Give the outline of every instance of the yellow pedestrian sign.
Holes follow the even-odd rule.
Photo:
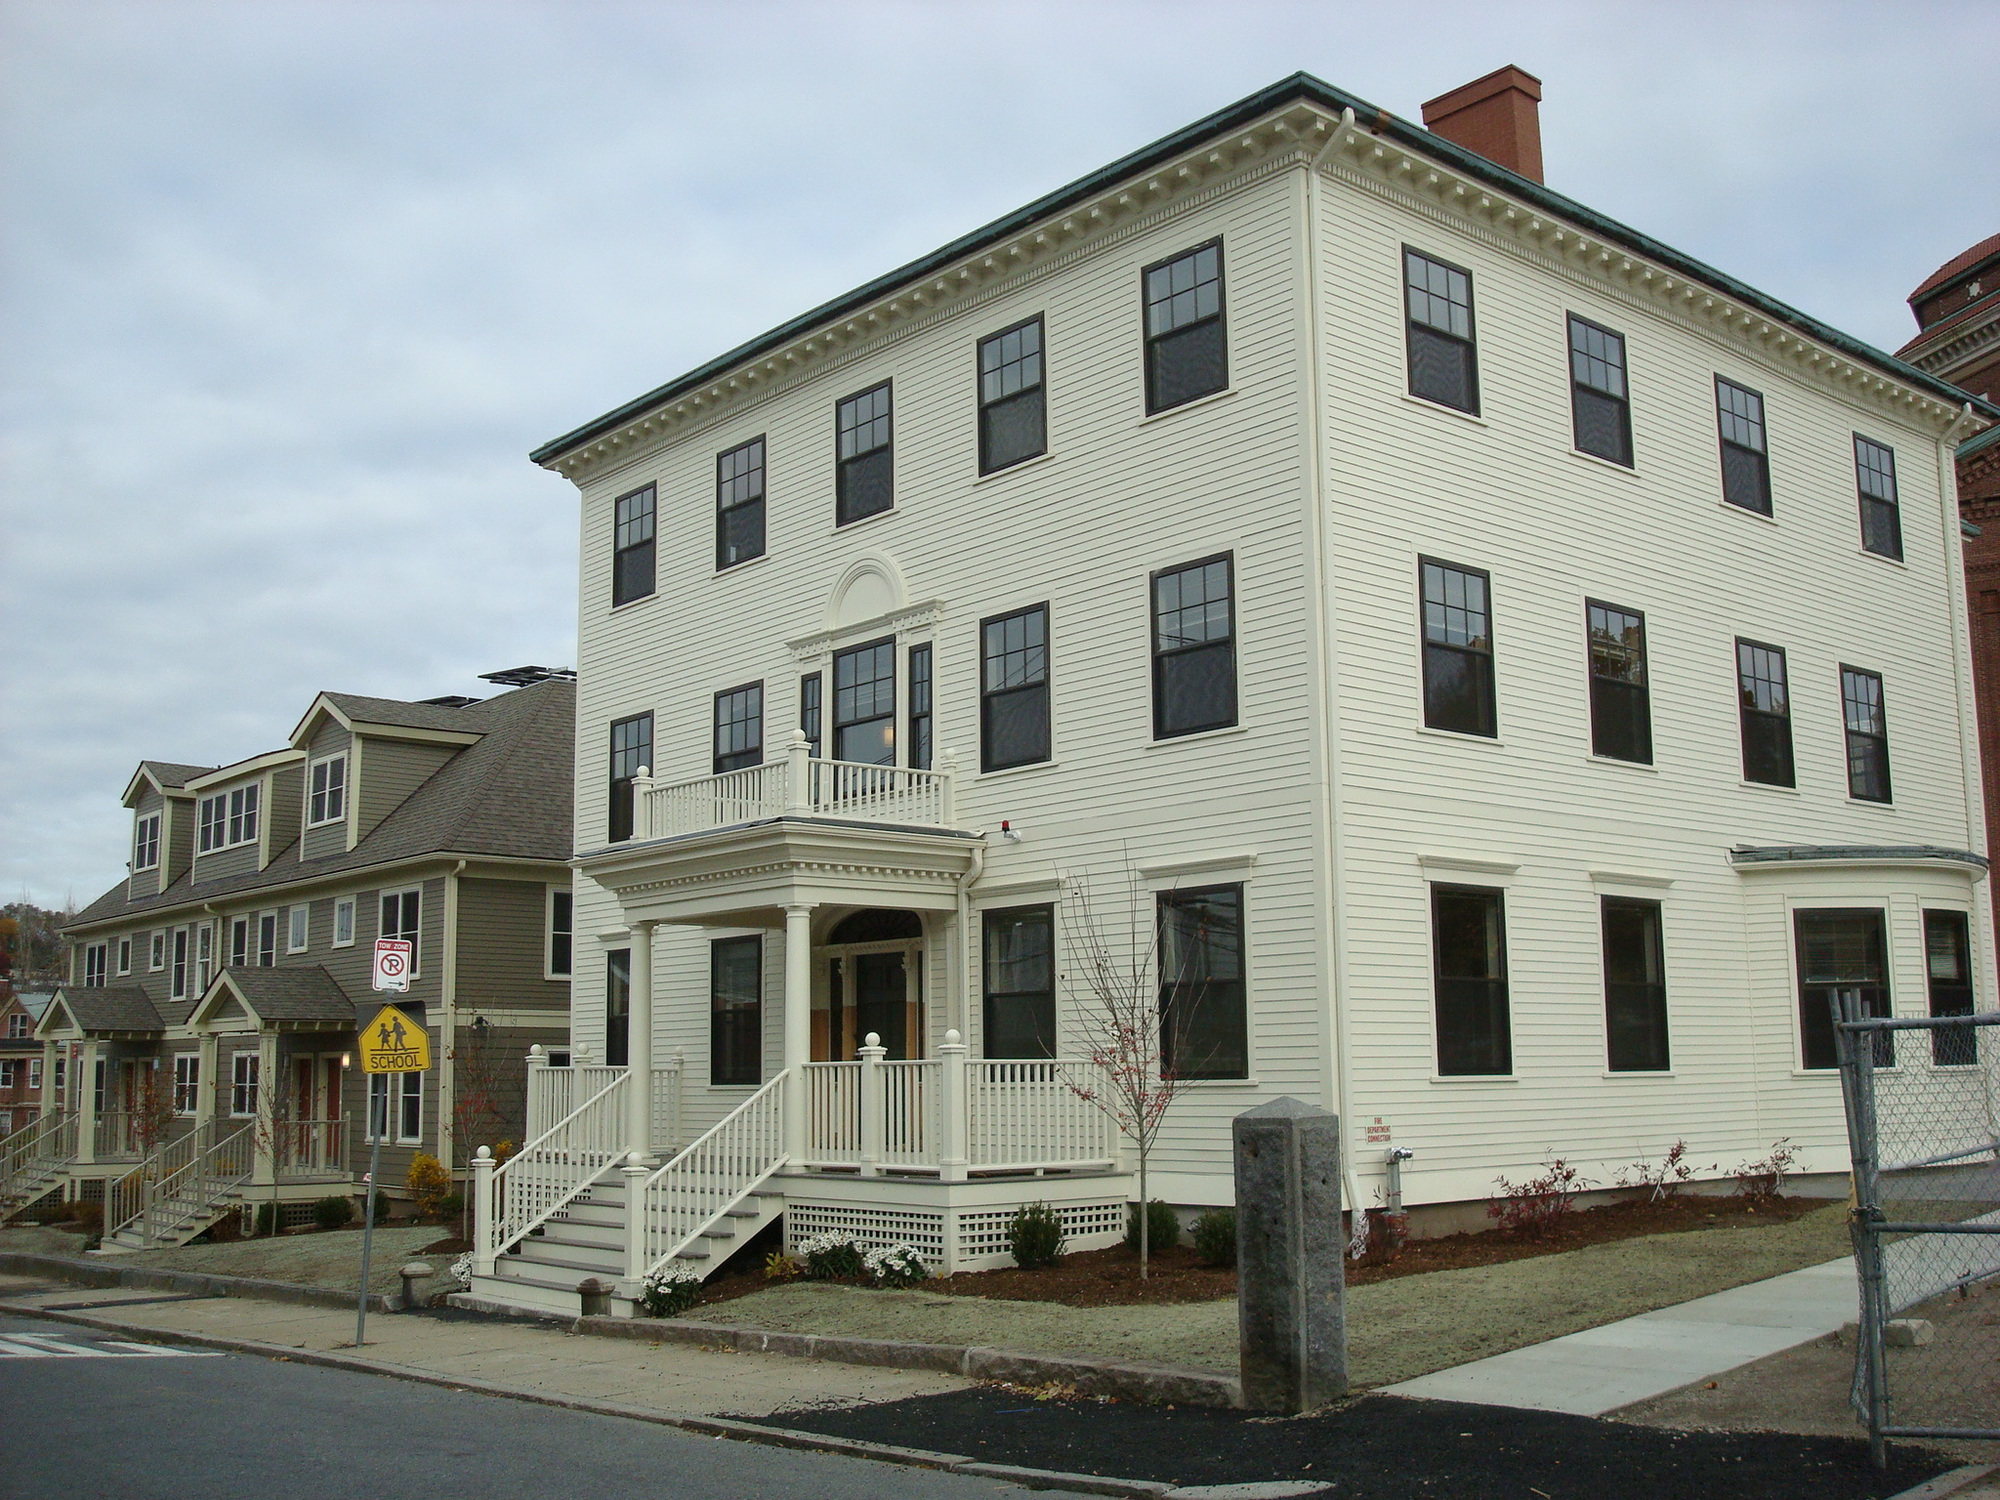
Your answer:
[[[359,1046],[362,1070],[370,1074],[427,1071],[431,1066],[429,1038],[423,1027],[395,1006],[384,1006],[360,1033]]]

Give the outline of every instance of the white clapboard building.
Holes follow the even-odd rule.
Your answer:
[[[2000,413],[1542,185],[1534,79],[1511,67],[1432,103],[1426,130],[1304,74],[1285,80],[633,400],[535,453],[582,495],[574,1056],[534,1067],[529,1147],[485,1181],[475,1297],[569,1309],[591,1275],[627,1310],[643,1274],[677,1262],[705,1272],[782,1212],[789,1242],[833,1228],[915,1245],[940,1268],[1004,1264],[1006,1220],[1025,1202],[1054,1205],[1077,1248],[1111,1242],[1137,1189],[1129,1149],[1075,1089],[1091,1070],[1086,931],[1151,950],[1182,1090],[1152,1160],[1151,1192],[1183,1207],[1231,1201],[1230,1117],[1282,1094],[1338,1111],[1348,1123],[1347,1201],[1381,1206],[1395,1149],[1409,1206],[1476,1203],[1555,1153],[1596,1179],[1678,1140],[1725,1169],[1789,1137],[1808,1172],[1845,1164],[1828,996],[1919,1016],[1992,996],[1992,960],[1951,444]]]

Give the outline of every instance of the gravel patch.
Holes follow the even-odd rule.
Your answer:
[[[1350,1371],[1357,1388],[1385,1385],[1837,1258],[1848,1249],[1845,1206],[1833,1205],[1788,1223],[1649,1236],[1493,1266],[1435,1272],[1351,1288],[1348,1293]],[[815,1283],[790,1283],[691,1311],[688,1318],[796,1332],[985,1346],[1141,1361],[1233,1373],[1238,1359],[1235,1300],[1177,1305],[1076,1308],[1049,1303],[942,1296],[919,1289],[888,1291]]]

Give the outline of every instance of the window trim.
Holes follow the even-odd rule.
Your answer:
[[[907,740],[904,756],[912,769],[931,769],[935,758],[935,653],[933,640],[911,642],[904,650],[904,715]]]
[[[715,692],[712,697],[711,720],[711,775],[721,775],[734,770],[750,769],[766,763],[764,734],[765,704],[764,680],[758,680]],[[725,758],[720,743],[724,722],[721,716],[724,700],[751,692],[755,693],[755,714],[733,723],[755,723],[755,744],[739,751],[731,752],[731,756],[754,754],[754,758],[741,765],[726,767],[722,764]]]
[[[1886,721],[1886,687],[1884,674],[1842,662],[1837,664],[1840,688],[1843,737],[1848,795],[1850,799],[1883,806],[1894,805],[1894,789]],[[1848,722],[1848,681],[1850,677],[1869,679],[1874,683],[1876,692],[1875,707],[1880,717],[1881,729],[1879,733],[1854,730]],[[1858,738],[1873,742],[1879,752],[1883,795],[1875,798],[1857,790],[1854,772],[1854,741]]]
[[[1146,414],[1150,417],[1187,406],[1230,389],[1230,365],[1228,335],[1228,257],[1225,251],[1225,236],[1217,235],[1205,241],[1184,248],[1140,268],[1140,323],[1143,345],[1143,383]],[[1183,325],[1160,335],[1154,335],[1150,328],[1150,301],[1146,282],[1153,272],[1211,248],[1217,249],[1217,311],[1212,317]],[[1156,382],[1156,349],[1159,342],[1210,320],[1221,325],[1223,351],[1222,380],[1216,388],[1170,403],[1156,404],[1154,398]]]
[[[810,758],[823,758],[826,721],[823,671],[817,670],[799,676],[798,719],[797,730],[807,738]]]
[[[1896,467],[1895,447],[1857,432],[1852,433],[1858,513],[1861,532],[1861,551],[1899,563],[1905,560],[1905,548],[1900,509],[1900,483]],[[1862,448],[1864,444],[1887,456],[1887,478],[1893,494],[1887,499],[1869,495],[1862,486]],[[1889,529],[1893,540],[1893,550],[1885,551],[1870,545],[1868,519],[1870,504],[1887,507]]]
[[[1499,743],[1501,738],[1498,714],[1498,688],[1493,578],[1488,570],[1468,567],[1426,554],[1418,554],[1417,618],[1419,651],[1418,698],[1418,726],[1423,732],[1448,735],[1461,739]],[[1488,664],[1485,684],[1490,728],[1484,732],[1432,724],[1430,706],[1430,656],[1433,645],[1442,650],[1484,657]],[[1479,648],[1432,641],[1429,636],[1424,571],[1427,566],[1480,578],[1485,586],[1486,646]]]
[[[330,947],[341,948],[353,946],[356,940],[356,917],[357,897],[351,895],[335,898]],[[344,907],[346,911],[347,938],[343,939],[339,936],[341,925],[341,912]]]
[[[979,623],[976,638],[978,650],[980,773],[989,774],[1054,763],[1055,757],[1052,681],[1053,638],[1049,601],[985,616]],[[1040,683],[989,691],[986,685],[986,660],[985,634],[988,626],[1037,612],[1043,615],[1043,673]],[[989,703],[993,698],[1039,685],[1043,696],[1046,753],[1036,758],[999,765],[993,763],[989,755]]]
[[[764,1082],[765,999],[765,953],[763,935],[752,933],[710,939],[709,990],[709,1083],[711,1087],[756,1087]],[[756,976],[755,1031],[757,1044],[754,1051],[755,1066],[750,1077],[722,1077],[721,1025],[724,1012],[720,1007],[718,982],[725,950],[749,946],[756,955],[754,970]]]
[[[994,1026],[993,1019],[995,998],[1003,1000],[1042,996],[1045,991],[996,990],[992,982],[993,965],[989,943],[990,924],[995,917],[1017,919],[1028,913],[1046,913],[1049,935],[1050,986],[1046,992],[1050,1009],[1050,1051],[1039,1056],[1052,1059],[1061,1053],[1062,1011],[1060,1000],[1060,941],[1055,900],[979,907],[980,1056],[985,1059],[1013,1060],[1019,1054],[1000,1054],[993,1051]]]
[[[1597,598],[1585,596],[1585,647],[1591,756],[1630,765],[1656,766],[1656,746],[1652,732],[1650,650],[1645,612]],[[1625,687],[1635,686],[1620,679],[1603,677],[1595,669],[1594,637],[1591,628],[1592,610],[1600,610],[1636,619],[1639,625],[1640,641],[1639,651],[1642,680],[1637,686],[1643,702],[1646,734],[1645,753],[1642,758],[1617,755],[1600,748],[1596,683],[1601,680]]]
[[[310,936],[311,906],[309,902],[298,902],[291,905],[286,912],[286,945],[285,952],[289,954],[307,952],[309,948]]]
[[[1797,790],[1797,754],[1788,656],[1784,648],[1750,638],[1735,637],[1732,649],[1733,689],[1739,715],[1739,758],[1743,781],[1749,785],[1783,787]],[[1745,647],[1772,653],[1779,659],[1785,674],[1786,711],[1781,715],[1767,710],[1752,709],[1744,702],[1742,652]],[[1749,761],[1749,716],[1754,713],[1769,719],[1782,719],[1785,725],[1789,780],[1773,781],[1752,776]]]
[[[169,987],[171,1000],[181,1000],[188,998],[188,982],[193,954],[189,926],[180,926],[171,930],[169,937],[168,967],[170,972]]]
[[[103,987],[108,973],[109,954],[107,944],[102,941],[84,945],[82,951],[83,987]]]
[[[199,1112],[201,1083],[200,1076],[200,1052],[179,1052],[172,1054],[172,1068],[170,1076],[170,1098],[175,1116],[183,1118],[194,1116]]]
[[[835,530],[896,510],[895,462],[895,398],[893,377],[879,381],[835,399]],[[886,418],[889,434],[879,446],[848,457],[841,457],[842,408],[878,391],[888,392]],[[852,465],[878,452],[887,452],[890,475],[888,504],[860,514],[849,514],[847,473]]]
[[[347,786],[348,754],[345,749],[312,759],[308,762],[306,785],[306,828],[313,829],[344,824],[347,818]],[[340,766],[339,782],[335,785],[331,767]],[[325,770],[325,785],[315,788],[314,783]],[[317,803],[321,814],[316,817],[313,810]]]
[[[139,816],[135,822],[133,871],[140,874],[160,869],[160,849],[163,820],[160,811]]]
[[[412,944],[412,955],[408,978],[413,982],[422,978],[422,932],[426,905],[422,883],[378,889],[376,902],[378,938],[392,936],[382,927],[383,904],[393,897],[399,901],[398,915],[400,920],[404,908],[400,903],[413,895],[417,900],[417,927],[408,937]],[[394,936],[402,937],[406,931],[399,926]]]
[[[163,972],[167,966],[167,934],[165,928],[153,930],[148,937],[148,972]]]
[[[1566,308],[1565,340],[1564,344],[1566,373],[1571,392],[1573,451],[1630,470],[1636,470],[1636,443],[1633,429],[1629,343],[1626,335]],[[1617,341],[1621,357],[1620,370],[1625,388],[1623,397],[1614,397],[1593,387],[1582,385],[1575,373],[1575,350],[1573,326],[1578,324]],[[1579,389],[1605,400],[1618,402],[1626,455],[1623,459],[1595,452],[1583,446],[1577,420],[1578,406],[1576,397]]]
[[[231,1084],[229,1117],[233,1119],[252,1119],[258,1116],[261,1098],[260,1055],[256,1049],[237,1051],[231,1054]],[[248,1108],[241,1107],[247,1092]]]
[[[891,759],[880,764],[898,765],[901,748],[894,742],[901,729],[901,684],[896,635],[888,635],[841,648],[830,655],[827,672],[836,684],[833,691],[833,708],[822,715],[826,748],[831,752],[826,758],[838,760],[841,747],[841,731],[845,728],[885,721],[889,724]],[[877,650],[887,646],[890,671],[891,695],[888,713],[843,722],[839,716],[838,664],[842,658]]]
[[[1804,1019],[1807,986],[1800,943],[1800,915],[1820,912],[1871,913],[1876,919],[1882,943],[1883,1008],[1879,1013],[1883,1017],[1895,1015],[1897,954],[1890,902],[1881,897],[1830,896],[1788,899],[1786,929],[1787,957],[1792,995],[1790,1023],[1794,1038],[1791,1054],[1793,1073],[1806,1077],[1832,1077],[1838,1073],[1837,1063],[1823,1066],[1809,1065],[1806,1059],[1806,1037]],[[1893,1032],[1877,1035],[1877,1066],[1893,1066]],[[1884,1041],[1889,1042],[1890,1060],[1885,1062],[1882,1055]]]
[[[133,939],[130,935],[119,937],[117,944],[116,974],[122,977],[130,975],[132,971],[132,955]]]
[[[608,947],[604,951],[605,978],[602,1017],[604,1044],[604,1064],[608,1066],[629,1066],[631,1003],[631,947]],[[626,1027],[622,1038],[614,1038],[612,1027],[614,1015],[622,1016]],[[623,989],[622,1010],[613,1011],[614,991]]]
[[[715,486],[716,506],[715,569],[719,573],[741,566],[766,555],[768,550],[768,450],[767,435],[761,433],[717,453]],[[721,469],[725,461],[752,447],[758,448],[756,471],[760,477],[756,496],[727,505],[723,505],[723,487],[726,481]],[[726,560],[724,555],[729,519],[735,514],[754,506],[759,511],[759,541],[756,551],[733,561]]]
[[[1477,320],[1473,274],[1468,268],[1457,265],[1405,242],[1400,246],[1398,283],[1405,327],[1406,381],[1405,392],[1411,399],[1474,418],[1482,417],[1478,361]],[[1470,332],[1464,339],[1427,323],[1420,325],[1410,312],[1409,299],[1410,290],[1408,257],[1413,256],[1464,276],[1467,282],[1466,312]],[[1470,406],[1460,406],[1415,391],[1416,368],[1414,332],[1419,327],[1438,336],[1464,345],[1470,353]]]
[[[1433,1077],[1446,1081],[1488,1081],[1514,1079],[1516,1063],[1512,1017],[1512,985],[1506,900],[1507,886],[1455,880],[1428,880],[1427,884],[1427,918],[1426,929],[1430,974]],[[1499,1070],[1447,1072],[1444,1068],[1440,981],[1448,977],[1440,973],[1441,956],[1438,939],[1437,901],[1440,893],[1491,897],[1497,906],[1498,916],[1501,1013],[1504,1028],[1503,1045],[1505,1066]],[[1482,982],[1496,982],[1490,977]]]
[[[1768,402],[1763,392],[1718,373],[1714,373],[1714,382],[1721,489],[1723,502],[1737,509],[1768,518],[1773,518],[1775,506],[1769,458]],[[1758,427],[1764,442],[1763,450],[1751,450],[1727,437],[1723,430],[1723,390],[1725,386],[1755,398],[1758,404]],[[1761,479],[1763,503],[1761,507],[1745,505],[1731,497],[1728,491],[1727,466],[1728,452],[1733,447],[1757,458]]]
[[[1663,901],[1655,897],[1640,897],[1599,890],[1600,959],[1603,985],[1605,1041],[1605,1073],[1617,1076],[1670,1074],[1674,1071],[1671,1003],[1666,975],[1666,940]],[[1664,1061],[1657,1067],[1620,1067],[1614,1057],[1609,932],[1606,918],[1614,907],[1650,909],[1658,951],[1660,978],[1657,983],[1659,1023]]]
[[[630,841],[637,836],[639,809],[632,782],[639,772],[651,770],[651,760],[655,750],[655,715],[649,710],[610,721],[607,728],[607,802],[606,841],[613,844]],[[634,759],[631,775],[621,776],[618,770],[619,756],[632,753],[632,746],[621,750],[618,741],[619,729],[643,722],[645,727],[643,738],[644,757]],[[635,736],[633,746],[637,746],[641,741]],[[618,832],[622,821],[624,832]]]
[[[975,337],[974,374],[975,378],[977,467],[979,476],[998,474],[1049,453],[1047,396],[1048,354],[1045,315],[1039,312],[984,336]],[[984,350],[988,344],[1032,325],[1039,327],[1037,357],[1040,362],[1040,375],[1034,384],[990,401],[985,398]],[[1040,447],[1000,464],[989,462],[988,412],[997,406],[1018,400],[1032,392],[1039,398],[1042,431]]]
[[[364,1097],[363,1142],[402,1146],[421,1146],[423,1142],[424,1115],[423,1086],[424,1072],[409,1072],[397,1074],[368,1074]],[[413,1101],[416,1107],[417,1125],[414,1135],[403,1130],[407,1114],[406,1106]],[[384,1128],[378,1134],[376,1110],[379,1092],[385,1117],[381,1122]]]
[[[544,919],[544,980],[566,982],[573,980],[575,963],[575,892],[571,885],[545,885]],[[555,966],[556,938],[560,932],[567,940],[569,960],[567,967],[560,969]],[[558,926],[557,913],[559,898],[567,899],[567,926]]]
[[[262,779],[255,779],[199,799],[197,805],[197,823],[196,858],[258,843],[263,814]],[[216,808],[215,816],[209,817],[210,807]]]
[[[1239,727],[1242,721],[1237,580],[1233,550],[1226,550],[1184,563],[1155,570],[1149,574],[1147,588],[1149,664],[1152,704],[1152,738],[1155,743]],[[1230,664],[1231,710],[1227,720],[1170,731],[1163,728],[1163,663],[1168,657],[1185,655],[1214,646],[1214,640],[1165,651],[1160,649],[1158,587],[1163,577],[1204,568],[1218,562],[1227,566],[1228,598],[1228,633],[1225,639]]]
[[[614,497],[612,504],[612,537],[610,590],[611,608],[615,610],[658,594],[658,497],[656,484],[648,483]],[[642,495],[648,496],[650,520],[647,537],[621,546],[618,539],[621,528],[620,507]],[[623,595],[623,559],[643,548],[648,549],[651,562],[649,583],[643,591]]]
[[[1257,1051],[1251,976],[1250,918],[1247,880],[1234,880],[1194,886],[1175,886],[1153,889],[1155,955],[1165,955],[1165,915],[1170,905],[1181,899],[1230,892],[1235,893],[1240,977],[1236,982],[1242,990],[1243,1065],[1241,1073],[1205,1073],[1180,1075],[1184,1083],[1248,1085],[1256,1076]],[[1159,969],[1160,958],[1154,960],[1154,1001],[1163,1023],[1158,1054],[1164,1064],[1170,1051],[1164,1029],[1164,1015],[1168,980]]]

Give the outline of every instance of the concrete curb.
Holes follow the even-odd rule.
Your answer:
[[[347,1309],[357,1307],[357,1293],[261,1279],[120,1265],[102,1260],[82,1261],[62,1256],[9,1252],[0,1254],[0,1272],[48,1276],[89,1287],[133,1287],[223,1297],[243,1297],[299,1305]],[[369,1311],[387,1314],[396,1311],[388,1294],[371,1294]]]
[[[1975,1464],[1957,1468],[1889,1498],[1889,1500],[1943,1500],[2000,1471],[2000,1465],[1988,1464]]]
[[[461,1392],[517,1400],[554,1408],[640,1421],[720,1438],[1006,1480],[1030,1489],[1064,1490],[1147,1500],[1163,1500],[1175,1490],[1172,1484],[990,1464],[959,1455],[847,1439],[733,1419],[673,1413],[448,1375],[359,1356],[301,1349],[257,1341],[165,1329],[86,1314],[0,1301],[0,1310],[98,1329],[143,1342],[180,1344],[409,1381]]]
[[[1224,1374],[1136,1362],[1043,1354],[980,1346],[961,1346],[796,1333],[682,1319],[630,1319],[594,1316],[575,1319],[574,1332],[610,1337],[733,1348],[740,1351],[822,1359],[852,1364],[913,1369],[1023,1385],[1039,1385],[1054,1381],[1075,1386],[1080,1393],[1152,1404],[1233,1407],[1241,1406],[1239,1381]]]

